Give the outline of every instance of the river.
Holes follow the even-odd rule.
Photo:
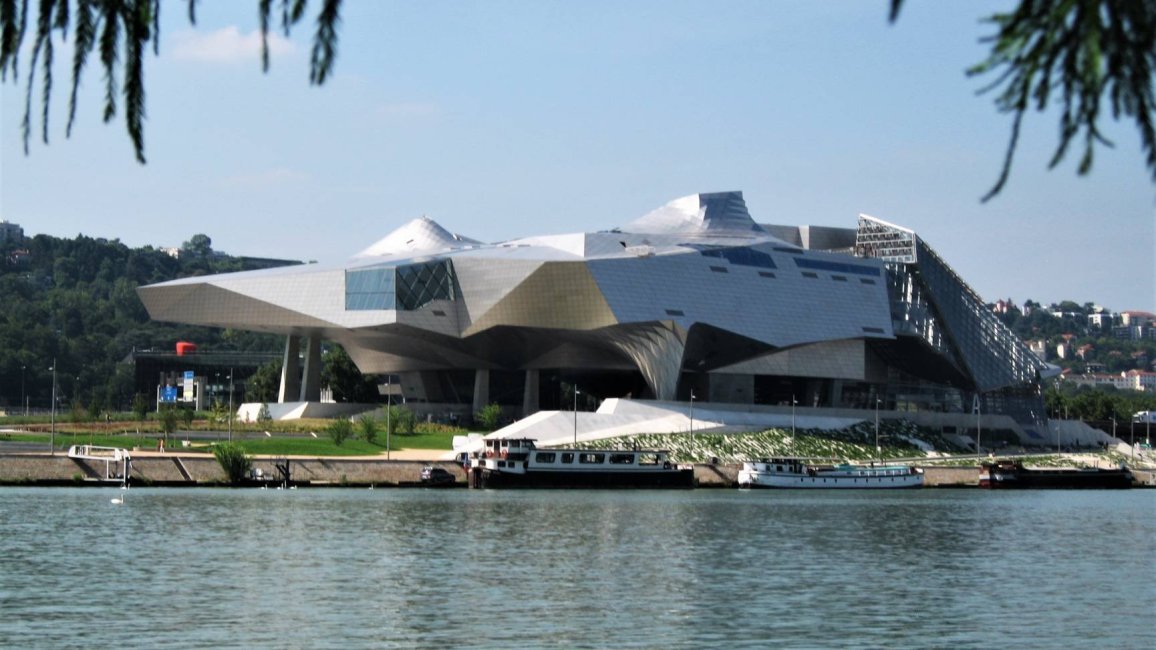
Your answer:
[[[0,488],[0,648],[140,648],[619,647],[645,648],[690,647],[1082,647],[1150,648],[1156,635],[1156,491],[1028,491],[932,490],[889,492],[723,491],[510,491],[341,489],[263,490],[132,488],[120,506],[109,502],[123,493],[113,488]]]

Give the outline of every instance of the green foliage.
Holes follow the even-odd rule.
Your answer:
[[[180,416],[186,430],[190,429],[195,416],[195,412],[192,406],[180,409]]]
[[[161,430],[164,434],[166,439],[175,431],[177,427],[178,415],[175,408],[169,405],[165,405],[160,411],[159,416]]]
[[[259,367],[247,381],[245,387],[245,402],[269,402],[277,399],[278,395],[282,370],[282,361],[278,359]]]
[[[1059,95],[1062,111],[1060,115],[1060,142],[1048,166],[1054,167],[1063,159],[1073,139],[1082,138],[1084,151],[1076,171],[1082,176],[1092,169],[1094,144],[1113,145],[1101,133],[1096,124],[1102,107],[1110,106],[1114,119],[1122,114],[1136,118],[1150,169],[1156,178],[1156,133],[1152,120],[1156,102],[1152,89],[1156,66],[1156,6],[1152,2],[1132,0],[1100,0],[1096,3],[1062,0],[1021,2],[1014,12],[997,14],[987,20],[998,28],[996,34],[986,40],[993,44],[989,58],[969,70],[969,74],[998,73],[998,77],[985,91],[1004,86],[995,99],[999,111],[1013,114],[1012,132],[1001,175],[984,200],[998,193],[1007,181],[1023,115],[1032,106],[1044,112],[1053,94]]]
[[[88,414],[82,402],[78,400],[74,400],[70,410],[70,420],[74,423],[79,423],[89,421]]]
[[[0,242],[0,397],[15,404],[23,393],[33,409],[50,407],[53,357],[57,361],[59,391],[83,402],[97,413],[105,410],[126,411],[133,407],[135,387],[132,365],[119,363],[134,350],[170,350],[176,340],[193,340],[215,351],[280,351],[284,339],[272,335],[219,330],[212,328],[151,322],[135,290],[139,285],[171,280],[194,274],[246,268],[239,259],[215,256],[206,261],[177,259],[150,247],[132,249],[116,240],[97,239],[81,235],[69,240],[40,235],[20,241]],[[26,248],[30,253],[19,266],[9,258],[15,248]],[[145,391],[146,411],[151,407],[151,391]]]
[[[149,407],[149,403],[146,397],[142,394],[137,394],[133,395],[132,409],[134,414],[139,422],[144,422],[147,418]]]
[[[354,403],[374,403],[380,400],[376,380],[371,377],[364,376],[341,346],[333,343],[325,352],[322,359],[323,364],[321,377],[322,383],[332,389],[335,401]]]
[[[143,120],[145,114],[143,68],[144,53],[151,43],[155,54],[159,54],[160,30],[160,0],[41,0],[35,3],[34,30],[25,30],[28,2],[19,3],[22,9],[18,11],[16,0],[4,0],[0,5],[0,73],[6,81],[9,71],[14,84],[19,77],[18,58],[26,34],[31,37],[31,61],[28,66],[25,110],[22,127],[26,153],[32,133],[32,100],[39,63],[41,67],[41,137],[47,144],[54,50],[53,31],[58,39],[72,42],[72,81],[66,134],[70,134],[76,113],[77,91],[90,55],[97,51],[104,78],[103,120],[108,123],[117,113],[117,95],[123,94],[126,125],[139,163],[144,163]],[[340,22],[340,0],[322,0],[317,16],[310,70],[310,83],[320,85],[327,79],[336,57],[337,26]],[[304,17],[307,0],[281,2],[281,27],[285,34]],[[273,2],[260,0],[257,5],[263,37],[262,62],[267,71],[268,65],[267,39]],[[188,0],[189,23],[195,23],[195,0]],[[117,64],[124,66],[118,75]],[[117,84],[123,77],[123,89]]]
[[[991,15],[986,21],[997,27],[995,34],[983,40],[992,46],[987,58],[967,71],[969,75],[996,74],[995,79],[980,92],[989,92],[1003,86],[994,99],[998,111],[1013,114],[1011,134],[998,180],[983,198],[985,202],[999,193],[1008,180],[1024,114],[1033,107],[1040,112],[1057,103],[1061,105],[1059,142],[1048,167],[1054,167],[1063,159],[1073,139],[1083,138],[1084,151],[1076,171],[1082,176],[1092,169],[1094,144],[1112,145],[1097,128],[1102,108],[1110,107],[1115,120],[1122,114],[1135,120],[1150,171],[1156,179],[1156,127],[1152,118],[1156,105],[1153,81],[1156,76],[1156,4],[1150,0],[1022,0],[1013,11]],[[890,18],[895,21],[905,0],[891,0]]]
[[[331,423],[327,428],[328,435],[335,445],[340,446],[353,435],[353,425],[348,419],[340,418]]]
[[[501,407],[495,403],[491,403],[475,414],[475,420],[478,425],[485,430],[492,431],[498,427],[501,416]]]
[[[213,448],[213,454],[228,478],[229,482],[235,484],[240,482],[249,475],[251,467],[251,459],[246,455],[244,447],[236,443],[226,443],[217,443]]]
[[[227,424],[231,415],[227,406],[223,401],[216,399],[215,398],[211,406],[211,418],[214,425],[222,425]]]
[[[363,440],[371,444],[375,442],[378,431],[378,423],[372,414],[364,414],[358,420],[358,428]]]
[[[272,421],[272,418],[269,407],[267,403],[262,403],[258,413],[257,418],[258,423],[266,423]]]
[[[183,243],[181,248],[182,253],[186,253],[195,257],[206,258],[212,254],[211,238],[204,234],[196,234],[189,240]]]

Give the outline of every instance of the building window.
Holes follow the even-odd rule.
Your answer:
[[[346,270],[345,275],[345,309],[350,311],[373,310],[387,310],[395,308],[395,280],[393,267],[379,267],[366,269]]]
[[[665,311],[667,315],[672,316],[676,316],[680,317],[685,315],[682,310],[672,309],[666,309]]]
[[[802,268],[818,270],[824,270],[836,272],[878,277],[881,275],[880,268],[864,265],[807,258],[795,258],[795,263],[798,268]]]
[[[719,266],[710,266],[710,270],[713,272],[720,273],[728,273],[728,272],[727,268]]]
[[[446,259],[423,263],[406,265],[397,267],[397,301],[399,308],[406,310],[416,310],[434,300],[454,300],[454,273],[450,260]]]
[[[811,272],[802,272],[802,276],[806,278],[817,279],[818,277],[817,273]]]

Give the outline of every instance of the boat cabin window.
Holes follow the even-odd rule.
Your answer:
[[[535,461],[539,463],[554,463],[556,458],[556,453],[552,452],[538,452],[535,456]]]
[[[656,453],[640,453],[637,461],[639,465],[657,465],[659,462],[659,455]]]
[[[634,454],[630,453],[612,453],[609,457],[609,462],[612,464],[633,464],[634,460]]]
[[[583,453],[579,455],[579,462],[585,464],[602,464],[605,460],[605,454],[599,453]]]
[[[561,462],[565,464],[569,464],[574,462],[574,453],[570,452],[561,454]]]

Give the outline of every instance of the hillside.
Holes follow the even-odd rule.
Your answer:
[[[32,408],[47,408],[51,400],[52,364],[56,358],[58,391],[72,404],[76,395],[89,411],[127,410],[133,401],[131,368],[117,363],[133,350],[159,349],[171,350],[176,340],[192,340],[211,350],[278,351],[282,342],[275,336],[151,322],[135,291],[136,286],[191,276],[268,267],[276,262],[232,257],[213,252],[209,238],[200,234],[187,241],[177,257],[153,247],[130,248],[119,241],[79,236],[71,240],[39,235],[16,242],[0,243],[0,406],[16,407],[25,393]]]

